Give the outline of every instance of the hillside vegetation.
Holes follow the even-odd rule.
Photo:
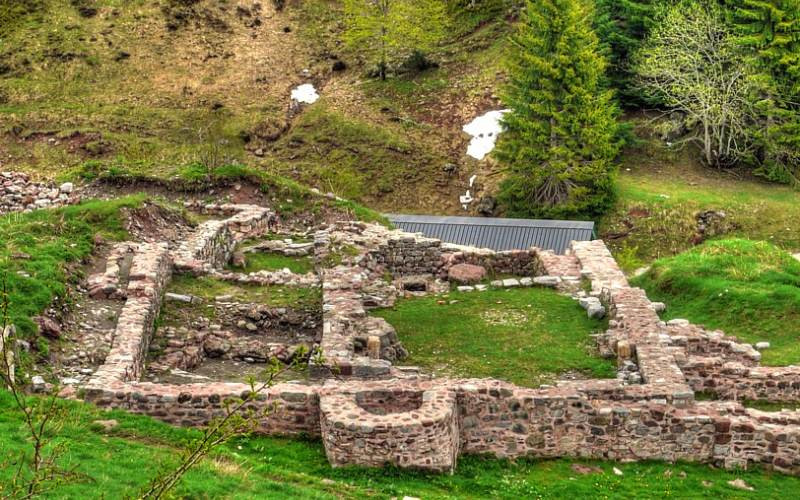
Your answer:
[[[711,242],[677,256],[656,261],[647,273],[634,280],[634,284],[645,288],[652,300],[662,300],[669,305],[664,318],[684,318],[711,328],[719,328],[748,342],[770,341],[771,348],[763,352],[763,363],[774,365],[800,364],[800,346],[797,341],[800,334],[800,262],[787,253],[768,243],[734,239]]]

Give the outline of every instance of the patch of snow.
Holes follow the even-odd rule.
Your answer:
[[[488,112],[483,115],[478,117],[463,127],[463,131],[472,136],[468,149],[467,154],[472,157],[478,160],[484,159],[495,147],[498,135],[502,132],[502,126],[500,122],[503,115],[511,110],[498,110]]]
[[[477,178],[477,176],[476,175],[472,175],[469,180],[469,186],[470,188],[473,187],[474,183]]]
[[[312,104],[317,101],[320,97],[315,88],[312,84],[303,84],[292,90],[291,95],[291,99],[301,103]]]

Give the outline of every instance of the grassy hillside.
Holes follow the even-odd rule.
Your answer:
[[[747,342],[769,341],[772,347],[763,353],[764,364],[783,365],[800,363],[800,346],[797,341],[800,331],[800,262],[784,251],[768,243],[734,239],[709,242],[702,246],[677,256],[656,261],[647,273],[633,280],[633,284],[645,288],[652,300],[662,300],[668,304],[664,318],[685,318],[712,328],[718,328]]]
[[[729,472],[702,465],[649,463],[633,464],[562,460],[553,461],[519,460],[514,462],[463,456],[454,475],[428,475],[409,471],[353,468],[333,469],[328,465],[321,443],[317,441],[251,437],[231,443],[200,464],[180,482],[175,493],[178,498],[316,498],[401,498],[405,495],[428,499],[441,498],[688,498],[700,495],[724,498],[783,498],[787,492],[800,488],[800,479],[758,470]],[[185,443],[199,435],[197,431],[174,428],[147,418],[119,412],[104,412],[84,404],[64,401],[60,405],[67,418],[60,441],[66,445],[65,465],[76,466],[84,480],[61,488],[48,496],[54,498],[115,498],[132,497],[163,467],[174,466],[178,452]],[[13,411],[9,395],[0,390],[0,463],[9,459],[8,450],[20,450],[26,443],[19,414]],[[15,467],[1,467],[0,485],[7,485],[14,472]],[[755,490],[745,491],[726,484],[737,477],[742,479]],[[108,431],[94,421],[116,419],[119,425]],[[623,472],[622,476],[612,473],[614,465]]]

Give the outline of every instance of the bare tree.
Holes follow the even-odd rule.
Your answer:
[[[759,85],[754,70],[741,55],[739,46],[725,24],[719,6],[687,0],[669,8],[642,48],[634,57],[634,69],[640,85],[646,94],[670,107],[686,114],[686,123],[692,132],[684,141],[695,142],[702,148],[704,160],[708,165],[718,167],[729,166],[751,155],[755,148],[751,127],[758,117],[758,95]]]

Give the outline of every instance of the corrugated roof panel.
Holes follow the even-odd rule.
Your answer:
[[[494,249],[498,251],[529,248],[534,246],[563,254],[571,241],[586,241],[591,239],[593,235],[594,223],[589,221],[565,221],[514,219],[433,216],[402,215],[388,215],[389,220],[398,228],[410,232],[417,232],[449,243]]]

